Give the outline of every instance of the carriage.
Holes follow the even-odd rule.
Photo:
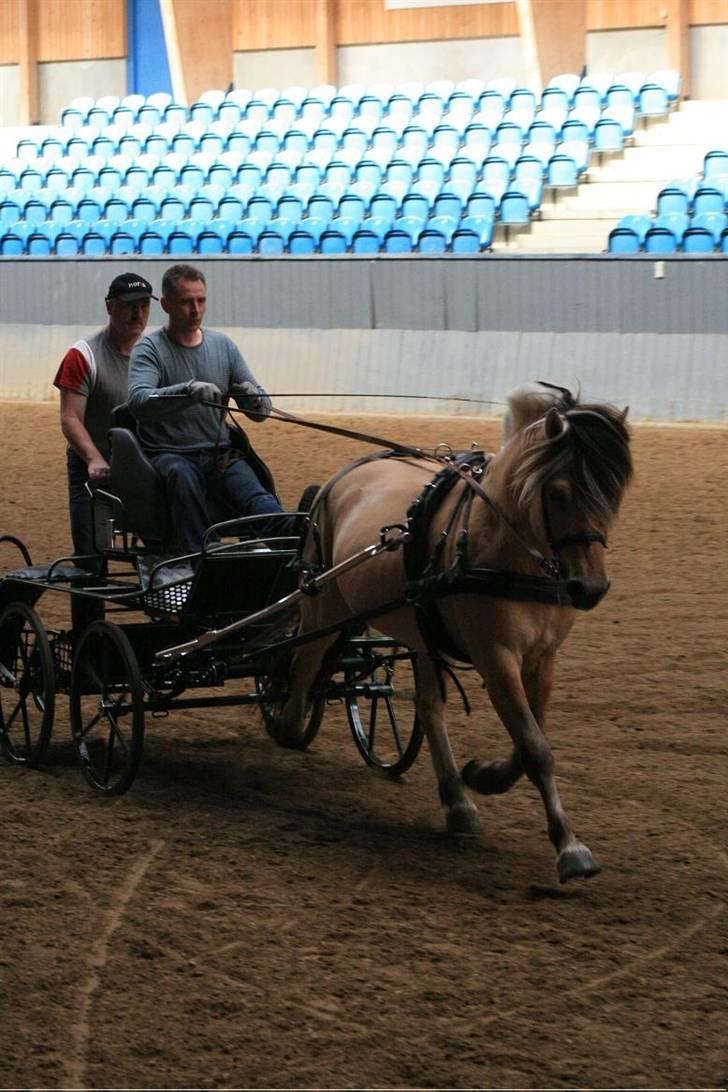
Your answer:
[[[601,866],[575,834],[561,802],[544,728],[557,652],[579,612],[592,609],[609,590],[605,561],[607,535],[633,471],[625,413],[607,404],[583,404],[564,388],[541,382],[516,388],[507,398],[503,447],[492,456],[480,451],[457,453],[442,445],[427,451],[396,444],[354,461],[298,505],[299,532],[290,538],[258,534],[255,516],[215,523],[190,571],[188,558],[160,557],[155,539],[163,506],[158,495],[139,510],[145,468],[128,466],[120,480],[135,482],[129,497],[95,491],[96,559],[70,558],[35,567],[23,542],[9,534],[0,539],[21,552],[24,562],[0,582],[0,747],[11,763],[38,765],[50,739],[56,693],[69,694],[72,738],[85,778],[103,796],[128,790],[141,760],[145,716],[204,707],[257,705],[271,737],[282,746],[304,748],[315,738],[328,703],[343,703],[357,748],[367,763],[397,777],[411,766],[426,735],[449,831],[456,835],[480,834],[483,825],[466,789],[485,795],[506,792],[525,774],[541,792],[560,882],[593,876]],[[465,663],[476,669],[511,740],[511,753],[501,760],[471,760],[459,772],[445,726],[448,684]],[[61,591],[103,614],[71,632],[46,632],[34,606],[49,591]],[[135,451],[133,434],[120,428],[111,449]],[[243,680],[244,693],[221,693],[227,684]]]
[[[159,481],[129,427],[112,428],[112,484],[109,490],[94,490],[92,504],[96,555],[60,557],[51,563],[34,564],[27,545],[14,534],[0,534],[0,549],[23,559],[0,580],[0,748],[11,764],[37,768],[46,758],[58,695],[68,695],[72,742],[85,779],[100,796],[120,795],[131,787],[142,759],[145,719],[185,709],[256,706],[269,727],[283,695],[292,646],[296,644],[296,615],[301,597],[318,593],[331,574],[310,572],[302,565],[299,546],[311,522],[309,508],[318,487],[308,487],[299,504],[300,537],[258,534],[259,517],[227,518],[211,525],[199,557],[173,557],[159,552],[169,529]],[[424,737],[414,712],[415,653],[359,624],[343,630],[312,695],[305,733],[306,746],[318,732],[327,704],[344,705],[355,745],[366,763],[398,777],[414,762]],[[85,621],[70,630],[46,629],[37,609],[39,599],[50,594],[70,596],[73,614]],[[402,534],[382,535],[366,556],[399,546]]]

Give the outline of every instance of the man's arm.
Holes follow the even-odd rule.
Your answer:
[[[232,378],[230,391],[238,406],[251,421],[260,421],[266,418],[272,408],[272,402],[263,387],[258,384],[254,376],[250,370],[235,343],[231,343],[231,370]]]
[[[85,426],[86,395],[65,388],[60,388],[60,415],[62,432],[71,447],[86,464],[90,481],[98,483],[109,479],[111,467],[98,450]]]
[[[128,403],[130,411],[140,421],[153,420],[176,413],[190,405],[184,398],[168,397],[187,394],[187,381],[165,387],[160,386],[161,375],[157,355],[153,345],[145,338],[133,348],[130,361]]]

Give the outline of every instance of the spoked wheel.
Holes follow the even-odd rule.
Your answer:
[[[24,602],[10,603],[0,615],[0,744],[4,757],[11,763],[33,767],[38,766],[43,759],[51,734],[54,714],[55,694],[55,672],[53,656],[48,637],[43,624],[36,611]]]
[[[417,674],[417,654],[405,647],[384,639],[366,637],[352,642],[352,656],[343,656],[345,701],[350,728],[357,748],[368,765],[383,770],[392,777],[399,776],[411,767],[421,749],[424,733],[416,712],[415,697]],[[355,664],[360,652],[362,663]]]
[[[259,705],[266,730],[271,737],[276,740],[276,730],[281,712],[288,695],[288,671],[283,667],[279,667],[269,675],[255,676],[256,688],[259,698]],[[326,703],[326,694],[319,693],[320,683],[318,679],[313,689],[314,695],[307,709],[304,721],[304,729],[300,746],[305,749],[315,738],[320,728]]]
[[[98,620],[86,628],[75,653],[70,686],[70,715],[72,736],[83,774],[91,786],[104,796],[120,795],[127,791],[135,777],[142,755],[144,725],[143,690],[138,662],[127,636],[116,624]]]

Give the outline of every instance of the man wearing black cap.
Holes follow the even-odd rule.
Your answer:
[[[60,392],[60,415],[62,432],[68,442],[67,463],[71,528],[75,554],[88,555],[94,553],[91,502],[85,483],[103,486],[110,477],[108,433],[112,423],[112,409],[126,401],[130,352],[144,332],[148,320],[151,299],[155,299],[150,282],[135,273],[122,273],[112,280],[106,298],[106,308],[109,319],[106,327],[87,339],[77,341],[65,354],[53,382]]]

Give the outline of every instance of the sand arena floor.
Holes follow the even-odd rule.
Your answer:
[[[549,729],[564,801],[578,831],[606,867],[589,883],[558,886],[541,801],[526,781],[504,796],[479,800],[486,834],[463,844],[447,839],[426,749],[401,785],[371,773],[357,755],[340,708],[329,708],[318,740],[306,755],[279,750],[265,735],[256,709],[191,712],[148,722],[142,770],[128,795],[100,802],[81,778],[68,737],[67,700],[61,695],[47,766],[29,773],[0,764],[2,834],[0,976],[0,1086],[60,1088],[719,1087],[728,1081],[726,737],[728,636],[728,431],[647,427],[634,430],[636,479],[614,532],[608,561],[613,590],[594,613],[581,617],[560,655]],[[3,447],[0,529],[24,537],[37,562],[68,551],[63,445],[53,404],[1,404]],[[257,447],[276,469],[285,503],[294,505],[304,484],[319,481],[366,449],[360,444],[271,422],[253,432]],[[408,442],[497,445],[498,422],[387,418],[346,422]],[[458,760],[506,754],[507,737],[473,678],[466,679],[475,710],[469,720],[451,698],[451,735]],[[48,626],[67,625],[66,598],[47,594],[38,606]]]

